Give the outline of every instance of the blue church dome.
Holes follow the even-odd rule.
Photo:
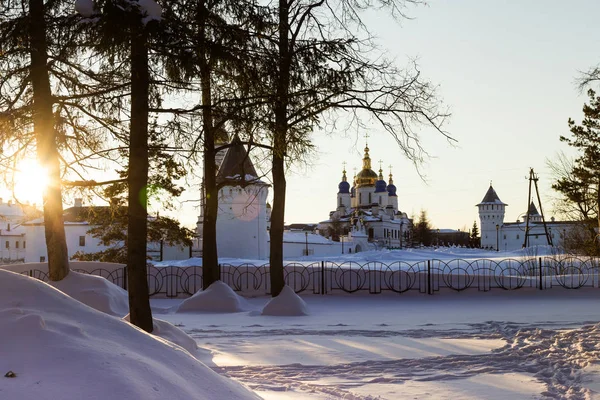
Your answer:
[[[389,179],[389,183],[387,187],[388,195],[391,196],[397,196],[396,192],[397,188],[396,187],[393,183],[393,180],[391,171],[390,170]]]
[[[375,184],[375,193],[379,193],[387,191],[386,190],[386,182],[383,180],[377,180]]]
[[[338,194],[345,194],[349,193],[350,188],[350,184],[347,181],[347,179],[345,167],[345,163],[344,161],[344,166],[342,179],[338,186],[339,191]]]
[[[349,193],[350,189],[350,185],[347,181],[343,181],[339,183],[338,188],[339,188],[339,192],[337,193],[344,194]]]
[[[387,187],[388,195],[391,196],[397,196],[396,194],[396,190],[397,190],[395,185],[393,184],[389,184]]]
[[[382,172],[381,165],[379,171],[378,179],[375,183],[375,193],[381,193],[386,191],[386,187],[387,183],[384,181]]]

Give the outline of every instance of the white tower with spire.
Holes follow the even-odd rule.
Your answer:
[[[482,201],[477,205],[479,213],[481,237],[481,247],[486,248],[490,248],[498,250],[500,240],[499,236],[504,222],[506,204],[501,201],[490,183],[490,186]]]
[[[219,198],[219,207],[216,225],[218,256],[223,257],[253,259],[268,259],[268,231],[270,212],[270,208],[267,204],[268,184],[260,180],[245,148],[236,134],[229,147],[219,152],[217,182],[221,187],[218,194]],[[201,241],[203,232],[203,217],[201,213],[197,226],[197,232]]]

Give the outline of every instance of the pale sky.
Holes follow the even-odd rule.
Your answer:
[[[427,211],[432,225],[438,228],[469,229],[478,217],[475,205],[483,198],[491,180],[501,200],[509,204],[505,221],[514,221],[526,209],[528,183],[525,179],[531,166],[539,174],[542,199],[547,218],[551,216],[551,179],[545,160],[562,150],[573,153],[558,137],[569,134],[567,123],[569,116],[580,122],[586,96],[578,91],[575,81],[580,72],[600,63],[600,27],[597,23],[600,7],[599,0],[558,1],[552,0],[430,0],[428,6],[412,7],[407,13],[415,18],[398,24],[382,13],[368,16],[367,22],[379,39],[379,43],[401,66],[416,58],[424,77],[439,86],[439,93],[453,114],[445,128],[458,142],[454,147],[432,130],[420,130],[424,146],[432,157],[421,169],[428,179],[424,183],[411,163],[406,160],[391,137],[375,127],[368,131],[373,169],[377,170],[382,159],[387,181],[388,165],[393,165],[394,182],[398,189],[399,208],[410,215],[417,215],[422,208]],[[337,186],[341,178],[343,161],[347,162],[348,177],[351,181],[354,167],[361,169],[365,132],[327,135],[317,131],[312,135],[318,151],[309,165],[297,166],[288,174],[286,223],[315,223],[327,218],[336,205]],[[174,215],[186,226],[194,227],[198,214],[198,202],[183,202]],[[181,200],[197,199],[198,186],[191,186]],[[66,199],[67,206],[72,205],[72,199]]]
[[[484,197],[491,180],[501,200],[508,204],[505,221],[513,221],[526,210],[529,168],[533,167],[538,174],[545,214],[551,216],[551,179],[545,160],[568,148],[558,137],[569,134],[567,123],[569,116],[580,122],[583,115],[581,109],[588,96],[580,94],[575,83],[578,73],[600,63],[600,27],[596,21],[600,11],[600,0],[561,1],[523,0],[501,1],[479,0],[430,0],[428,6],[415,8],[409,12],[415,18],[399,26],[381,15],[374,25],[383,46],[396,56],[401,66],[410,58],[417,58],[424,76],[439,86],[439,92],[453,114],[446,128],[458,141],[454,148],[432,131],[422,131],[423,144],[433,157],[423,168],[428,183],[421,180],[411,163],[405,160],[391,137],[375,129],[369,132],[369,144],[374,171],[379,168],[375,161],[382,159],[387,180],[387,165],[393,164],[394,182],[398,189],[399,208],[411,215],[425,208],[433,225],[438,228],[469,229],[478,217],[476,205]],[[364,137],[327,137],[315,132],[314,139],[321,154],[308,169],[298,168],[288,179],[286,223],[315,222],[326,219],[336,205],[337,185],[340,181],[343,161],[347,161],[350,180],[353,167],[361,168]]]

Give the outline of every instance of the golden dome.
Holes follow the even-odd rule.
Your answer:
[[[377,173],[371,169],[371,160],[369,156],[369,150],[368,145],[365,149],[365,154],[363,158],[363,169],[357,174],[355,179],[355,183],[357,187],[374,186],[376,181],[377,181],[378,177]]]

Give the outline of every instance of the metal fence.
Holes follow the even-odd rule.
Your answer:
[[[452,290],[456,291],[475,290],[486,292],[492,290],[515,290],[523,288],[546,290],[558,287],[569,289],[600,286],[599,259],[568,257],[539,257],[541,258],[495,260],[489,259],[467,260],[463,259],[445,260],[435,259],[412,263],[398,261],[390,263],[376,262],[357,263],[353,262],[336,263],[327,261],[308,263],[289,263],[284,266],[284,281],[297,293],[327,294],[338,293],[367,293],[371,294],[416,292],[424,294],[433,294],[442,290]],[[147,270],[150,296],[171,298],[191,295],[202,288],[202,266],[181,267],[177,266],[157,267],[149,265]],[[248,294],[270,294],[270,269],[268,264],[261,265],[247,264],[238,265],[220,264],[220,279],[237,292]],[[109,270],[100,268],[91,271],[77,270],[81,272],[102,276],[127,290],[127,268]],[[28,275],[43,280],[47,280],[47,273],[39,270],[28,270]]]

